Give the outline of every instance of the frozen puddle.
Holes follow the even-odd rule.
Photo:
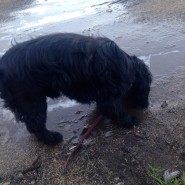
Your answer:
[[[140,56],[139,58],[143,60],[146,64],[147,65],[150,67],[153,74],[154,75],[162,75],[167,74],[177,69],[177,68],[181,66],[185,66],[185,59],[184,61],[185,55],[185,51],[173,50],[171,51],[165,52],[161,52],[156,54],[152,54],[147,56]]]
[[[161,54],[151,56],[150,63],[150,67],[153,75],[156,76],[161,76],[168,75],[173,72],[177,70],[180,67],[185,66],[185,59],[184,61],[185,55],[185,51],[180,51],[176,50],[174,51],[163,53],[159,53]]]
[[[51,104],[48,104],[48,112],[52,112],[54,109],[63,108],[68,108],[73,107],[77,105],[79,105],[76,101],[67,99],[68,100],[60,100],[59,102]],[[15,118],[12,112],[7,109],[3,108],[1,108],[0,115],[1,120],[11,122],[9,121],[14,122],[15,120]]]
[[[146,65],[150,66],[151,57],[163,55],[166,55],[175,53],[179,53],[181,51],[177,50],[172,50],[174,51],[162,52],[155,54],[151,54],[147,56],[141,56],[137,57],[144,61]]]
[[[68,108],[73,107],[79,104],[75,101],[73,100],[68,100],[70,99],[64,101],[64,100],[59,101],[59,102],[54,104],[48,105],[48,111],[50,112],[54,110],[54,109],[61,108]]]

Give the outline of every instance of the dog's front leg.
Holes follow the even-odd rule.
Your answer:
[[[62,141],[63,138],[62,135],[56,132],[51,131],[47,130],[46,126],[47,108],[46,98],[40,97],[31,101],[22,99],[19,103],[22,111],[19,112],[21,119],[21,121],[25,122],[27,129],[29,132],[35,134],[38,139],[43,142],[47,145],[55,145]]]

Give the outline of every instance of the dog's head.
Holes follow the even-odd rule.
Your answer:
[[[145,63],[141,60],[135,56],[132,57],[133,63],[135,65],[133,65],[135,73],[135,79],[132,85],[128,94],[128,100],[132,107],[138,109],[144,109],[148,107],[149,105],[149,96],[150,88],[152,81],[152,75]]]

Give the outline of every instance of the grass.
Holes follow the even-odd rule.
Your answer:
[[[161,168],[157,167],[151,167],[150,165],[149,171],[148,173],[151,178],[156,182],[156,185],[185,185],[185,172],[183,172],[181,176],[178,178],[176,178],[176,177],[169,180],[168,181],[164,180],[163,176],[163,172]]]

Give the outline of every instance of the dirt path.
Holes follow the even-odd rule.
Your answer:
[[[55,0],[51,7],[50,0],[42,4],[41,1],[35,1],[35,5],[29,4],[30,9],[26,8],[19,11],[15,9],[10,15],[15,15],[14,19],[9,19],[0,25],[0,52],[3,53],[10,45],[11,38],[17,38],[19,41],[27,39],[30,35],[34,36],[59,31],[68,32],[72,30],[74,32],[93,35],[105,35],[116,41],[120,47],[130,54],[135,54],[143,59],[149,64],[154,77],[150,97],[151,102],[149,110],[144,113],[137,113],[141,118],[141,124],[133,130],[127,130],[119,128],[105,120],[100,127],[96,128],[81,150],[71,159],[69,166],[69,173],[63,176],[63,166],[71,147],[75,145],[84,126],[87,122],[89,116],[94,108],[94,106],[80,105],[66,99],[62,99],[55,101],[49,101],[47,126],[51,129],[64,133],[65,142],[54,148],[49,148],[36,141],[34,137],[29,134],[22,123],[16,123],[11,113],[1,108],[0,115],[0,184],[5,185],[25,185],[32,184],[43,185],[47,184],[56,185],[70,185],[74,184],[97,185],[101,184],[110,185],[114,185],[124,182],[125,185],[156,185],[148,174],[149,166],[158,166],[165,170],[179,170],[181,173],[185,168],[185,113],[185,79],[185,26],[183,22],[184,19],[185,1],[161,0],[154,1],[148,0],[137,1],[133,0],[131,3],[127,1],[119,1],[113,4],[105,2],[101,5],[93,6],[87,10],[91,12],[80,17],[75,17],[57,22],[44,22],[43,18],[60,15],[58,11],[64,5]],[[40,7],[45,7],[47,11],[42,11],[40,15],[36,10]],[[0,1],[0,9],[5,9],[5,1]],[[64,13],[71,13],[71,9]]]

